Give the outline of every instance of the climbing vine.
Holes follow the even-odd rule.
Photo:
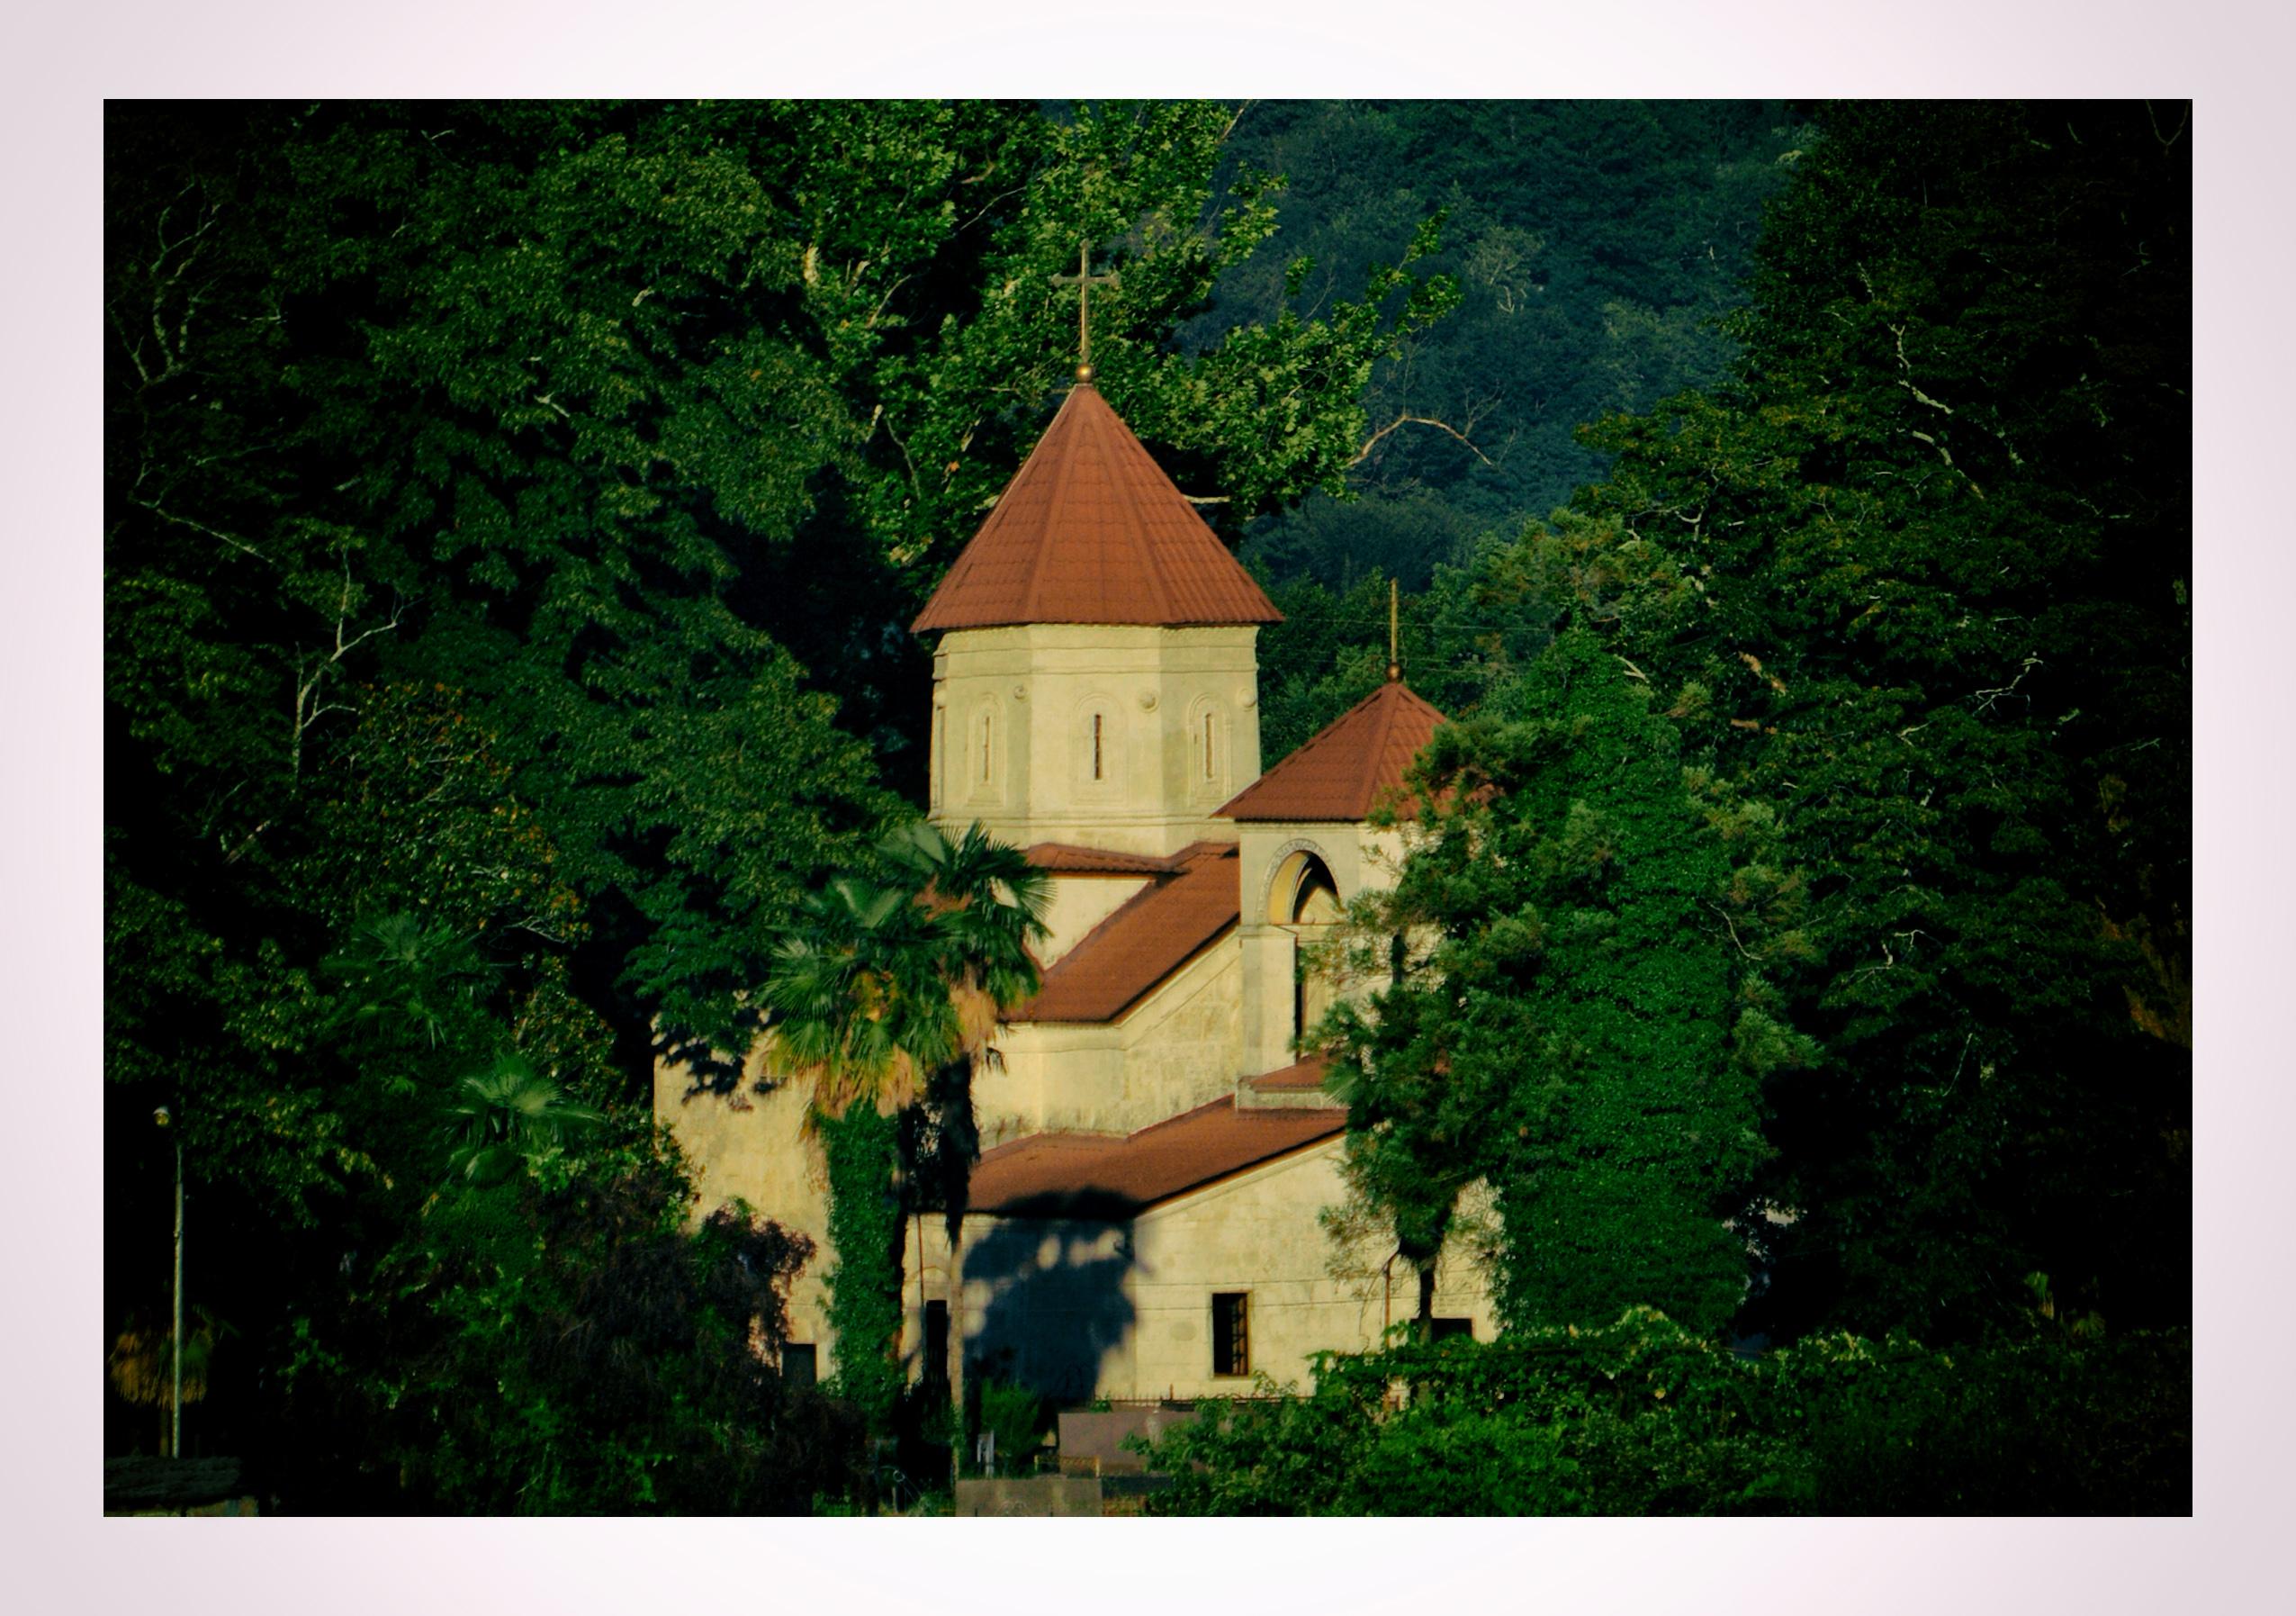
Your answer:
[[[829,1319],[835,1334],[833,1392],[860,1408],[873,1433],[886,1432],[905,1378],[900,1359],[902,1275],[900,1199],[896,1188],[897,1122],[869,1104],[851,1106],[842,1118],[823,1118],[818,1125],[827,1160],[829,1188],[828,1233],[837,1265],[825,1277],[830,1294]]]

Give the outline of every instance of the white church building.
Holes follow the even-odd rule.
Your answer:
[[[1051,875],[1042,988],[995,1041],[1002,1057],[975,1081],[982,1142],[962,1242],[968,1356],[1055,1398],[1192,1396],[1241,1392],[1256,1373],[1306,1386],[1311,1352],[1363,1350],[1417,1308],[1415,1277],[1373,1233],[1346,1243],[1327,1232],[1319,1214],[1347,1198],[1338,1171],[1346,1115],[1294,1048],[1328,991],[1301,971],[1300,955],[1359,890],[1391,880],[1401,834],[1366,822],[1444,717],[1394,678],[1265,774],[1260,773],[1256,636],[1280,615],[1089,382],[1081,380],[913,627],[939,638],[933,663],[930,817],[952,832],[977,821]],[[683,1067],[657,1068],[653,1104],[698,1169],[704,1210],[734,1197],[814,1239],[821,1253],[792,1294],[793,1341],[814,1347],[824,1373],[834,1350],[820,1271],[831,1265],[823,1165],[801,1130],[807,1087],[769,1083],[760,1051],[733,1097],[697,1090]],[[926,1214],[909,1231],[904,1350],[916,1377],[946,1324],[942,1222]],[[1448,1329],[1493,1334],[1485,1277],[1462,1241],[1439,1263],[1436,1310]]]

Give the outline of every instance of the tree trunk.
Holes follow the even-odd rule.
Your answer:
[[[1436,1277],[1436,1257],[1431,1256],[1418,1265],[1418,1339],[1421,1344],[1429,1344],[1433,1341],[1434,1308]]]
[[[965,1421],[963,1273],[963,1219],[961,1212],[949,1222],[946,1296],[948,1319],[947,1372],[952,1404],[952,1483],[961,1471],[967,1433]]]

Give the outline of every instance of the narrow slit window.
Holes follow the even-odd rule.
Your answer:
[[[1214,718],[1209,713],[1204,717],[1203,732],[1203,778],[1208,781],[1214,779]]]
[[[1103,716],[1095,712],[1092,718],[1092,777],[1095,781],[1103,779]]]
[[[1216,1293],[1212,1297],[1212,1373],[1219,1377],[1239,1377],[1250,1374],[1248,1327],[1248,1292]]]
[[[931,787],[937,808],[939,799],[945,795],[949,783],[950,760],[947,754],[947,713],[937,707],[932,715],[932,732],[931,759]]]
[[[983,718],[981,760],[979,779],[984,784],[990,780],[990,762],[993,718],[985,714]]]

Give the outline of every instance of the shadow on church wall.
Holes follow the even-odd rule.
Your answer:
[[[988,1285],[993,1296],[981,1314],[970,1352],[985,1362],[1006,1364],[998,1372],[1055,1401],[1083,1401],[1094,1395],[1103,1365],[1112,1368],[1126,1347],[1136,1313],[1123,1284],[1132,1264],[1130,1224],[1067,1219],[1003,1220],[969,1240],[965,1257],[966,1278]]]

